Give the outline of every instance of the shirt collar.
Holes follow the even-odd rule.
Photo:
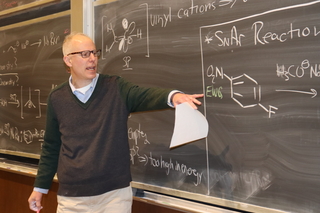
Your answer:
[[[97,80],[99,76],[99,75],[97,72],[96,76],[89,85],[76,89],[72,83],[72,77],[70,74],[69,80],[69,84],[72,91],[74,94],[77,91],[83,94],[85,94],[90,88],[94,88],[97,82]]]

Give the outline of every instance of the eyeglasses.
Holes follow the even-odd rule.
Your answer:
[[[88,50],[84,50],[86,51],[74,52],[67,54],[67,56],[76,54],[80,54],[82,58],[89,58],[91,53],[96,57],[99,57],[101,53],[101,50],[90,50],[92,51]]]

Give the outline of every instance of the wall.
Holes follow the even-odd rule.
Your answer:
[[[27,200],[31,193],[33,188],[34,176],[30,174],[30,176],[9,171],[0,170],[0,208],[1,206],[0,213],[17,213],[33,212],[29,209]],[[147,213],[151,212],[156,213],[181,213],[186,211],[182,211],[166,208],[165,206],[161,206],[155,205],[140,198],[135,198],[133,204],[132,213]],[[40,213],[54,213],[56,212],[58,183],[54,181],[52,187],[48,194],[43,196],[43,200],[42,204],[45,208]]]

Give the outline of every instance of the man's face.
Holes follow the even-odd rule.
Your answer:
[[[85,86],[91,83],[92,79],[96,77],[98,58],[92,53],[89,54],[89,57],[84,57],[79,53],[73,54],[69,54],[72,53],[86,51],[95,51],[96,49],[95,45],[92,40],[84,36],[79,35],[74,37],[70,44],[69,52],[67,54],[64,58],[65,63],[70,67],[72,78],[72,82],[75,87],[78,88]]]

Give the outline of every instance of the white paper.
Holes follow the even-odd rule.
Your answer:
[[[205,117],[202,113],[197,110],[192,108],[187,102],[176,106],[175,113],[175,122],[173,134],[170,145],[170,149],[171,148],[189,143],[203,138],[207,137],[208,133],[208,123]]]

